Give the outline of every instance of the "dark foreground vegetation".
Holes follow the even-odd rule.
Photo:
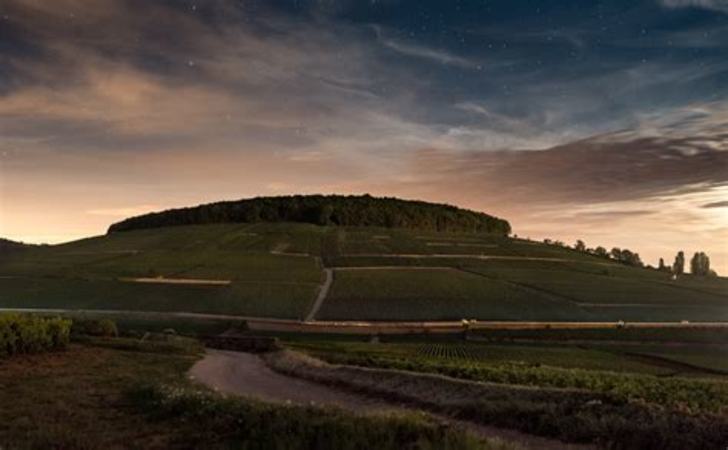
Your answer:
[[[328,365],[290,353],[269,355],[268,360],[272,367],[284,373],[394,401],[404,402],[423,409],[482,424],[514,429],[527,433],[577,443],[596,443],[602,448],[626,450],[671,450],[720,448],[728,437],[728,421],[719,415],[701,412],[690,413],[640,401],[630,401],[625,397],[593,389],[577,389],[529,388],[504,380],[496,384],[470,383],[461,381],[456,378],[469,378],[467,373],[452,371],[446,373],[454,378],[446,378],[414,372],[429,372],[432,368],[420,364],[404,367],[412,372],[363,369],[358,367]],[[356,364],[380,367],[382,361],[357,360]]]
[[[144,333],[142,338],[112,337],[111,322],[84,319],[74,330],[74,341],[64,351],[30,355],[24,354],[5,359],[0,366],[0,447],[8,449],[89,449],[113,448],[156,449],[285,449],[290,450],[337,449],[380,449],[385,450],[446,449],[480,450],[511,449],[506,445],[492,445],[453,427],[441,425],[421,415],[356,415],[335,409],[266,404],[242,399],[227,399],[192,382],[186,376],[188,370],[201,355],[202,348],[196,340],[175,335],[170,329],[167,333]],[[55,320],[23,318],[34,323],[56,323]],[[66,337],[70,328],[70,320],[66,322]]]
[[[220,223],[300,222],[320,225],[343,226],[359,226],[414,229],[436,231],[486,232],[505,236],[511,232],[510,224],[506,221],[486,214],[448,205],[388,198],[380,198],[369,196],[314,195],[306,196],[265,197],[208,204],[195,207],[176,209],[130,218],[112,225],[109,229],[110,233],[130,230],[171,226]]]
[[[42,318],[28,315],[8,314],[0,314],[0,359],[20,354],[28,354],[65,349],[69,342],[71,324],[70,320],[58,318]]]
[[[160,385],[141,388],[132,392],[131,399],[136,405],[144,410],[153,421],[173,421],[186,429],[177,439],[192,448],[243,448],[336,450],[375,449],[386,450],[419,449],[463,450],[493,448],[467,435],[415,416],[357,416],[335,409],[277,405],[231,398],[223,398],[207,391]]]
[[[702,412],[728,414],[728,383],[722,380],[696,379],[677,377],[659,377],[654,375],[634,373],[621,373],[604,370],[593,370],[557,367],[509,361],[470,360],[454,358],[441,358],[411,354],[405,355],[395,350],[391,352],[374,349],[367,351],[358,346],[335,344],[299,344],[302,349],[331,363],[402,370],[443,375],[461,379],[510,385],[531,386],[546,388],[578,389],[611,396],[622,401],[634,401],[652,403],[661,407],[672,408],[698,413]]]
[[[655,331],[625,329],[613,330],[497,330],[494,342],[470,342],[456,336],[415,336],[385,337],[372,343],[352,336],[279,335],[281,344],[289,349],[264,355],[268,366],[282,373],[458,421],[505,429],[566,443],[591,444],[598,448],[620,450],[722,449],[728,439],[728,378],[698,369],[681,373],[665,367],[616,353],[620,348],[642,352],[650,346],[670,352],[686,351],[694,356],[704,351],[704,365],[719,364],[726,333],[721,330],[684,329]],[[241,323],[192,323],[146,320],[115,322],[107,318],[82,315],[71,320],[12,315],[3,316],[5,329],[23,330],[23,342],[32,342],[31,335],[46,343],[60,323],[65,345],[46,348],[65,351],[7,355],[0,364],[0,442],[6,449],[186,448],[301,449],[511,449],[510,444],[496,444],[472,436],[457,426],[445,425],[427,415],[398,413],[357,415],[336,408],[271,404],[240,398],[224,398],[187,378],[188,371],[204,350],[196,337],[232,327],[240,333],[254,333]],[[574,338],[591,338],[596,348],[564,344]],[[503,342],[516,336],[543,340],[526,345]]]

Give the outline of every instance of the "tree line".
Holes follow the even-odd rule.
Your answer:
[[[109,233],[140,229],[183,225],[227,223],[292,222],[300,222],[328,226],[363,226],[457,232],[482,232],[506,236],[510,234],[511,228],[508,221],[483,213],[459,208],[449,205],[366,195],[353,196],[331,195],[297,195],[295,196],[265,197],[207,204],[194,207],[175,209],[133,217],[111,225]]]
[[[577,240],[572,249],[577,251],[612,260],[633,267],[646,267],[639,254],[628,249],[624,249],[615,247],[608,251],[605,247],[599,246],[592,248],[588,248],[583,240]],[[717,276],[717,274],[710,266],[710,259],[705,252],[696,252],[690,262],[690,273],[697,276]],[[678,276],[685,274],[686,259],[684,251],[679,251],[676,256],[672,265],[666,265],[665,260],[660,257],[657,270],[672,274]],[[568,248],[570,247],[561,241],[555,240],[545,239],[544,243]]]

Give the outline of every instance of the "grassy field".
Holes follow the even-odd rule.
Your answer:
[[[472,344],[445,342],[441,343],[420,342],[383,344],[378,346],[366,343],[312,341],[312,342],[293,344],[293,347],[316,352],[325,352],[390,358],[399,358],[406,360],[422,358],[435,361],[457,361],[467,364],[471,362],[479,364],[499,364],[506,363],[530,367],[549,366],[553,367],[653,374],[664,374],[671,373],[670,369],[635,360],[609,351],[556,345]]]
[[[589,316],[569,302],[547,294],[540,294],[506,283],[455,270],[440,270],[436,269],[414,270],[348,270],[336,271],[332,290],[319,315],[319,319],[404,320],[457,320],[463,318],[478,318],[488,320],[587,320]]]
[[[310,311],[324,278],[322,268],[380,267],[380,270],[335,270],[334,285],[316,318],[343,320],[425,320],[458,319],[500,320],[635,321],[728,320],[728,279],[685,276],[674,282],[665,274],[653,270],[633,268],[561,247],[483,234],[420,232],[402,229],[325,227],[306,224],[277,223],[273,224],[224,224],[185,226],[124,232],[53,246],[36,247],[0,255],[0,308],[71,308],[193,312],[301,319]],[[129,279],[162,277],[230,282],[227,286],[144,284],[134,283]],[[403,270],[412,267],[430,267],[434,270]]]
[[[704,328],[698,327],[664,328],[649,328],[628,326],[623,327],[563,329],[553,328],[521,329],[476,329],[471,332],[471,338],[491,342],[511,342],[521,340],[527,340],[543,342],[575,341],[596,343],[601,342],[633,343],[684,344],[710,344],[723,345],[728,344],[728,328]]]
[[[200,348],[192,341],[180,338],[161,343],[118,339],[94,339],[74,344],[65,352],[16,357],[0,363],[0,440],[4,449],[95,449],[104,448],[165,449],[222,448],[351,449],[370,449],[373,442],[380,449],[441,449],[504,450],[513,448],[506,445],[492,445],[452,428],[443,427],[420,415],[376,416],[351,415],[336,409],[273,405],[240,399],[225,398],[191,382],[186,375],[187,370],[200,356]]]
[[[392,336],[376,344],[355,336],[277,335],[285,347],[348,366],[328,365],[296,357],[289,350],[266,355],[267,364],[280,372],[454,418],[570,442],[599,444],[604,448],[654,450],[693,448],[710,449],[728,435],[728,377],[699,369],[725,367],[724,333],[704,330],[621,330],[517,330],[543,340],[525,343],[463,341],[462,336]],[[493,445],[462,433],[456,428],[440,426],[425,415],[355,416],[337,409],[276,405],[220,396],[192,382],[185,374],[203,350],[194,339],[164,334],[150,339],[77,337],[66,352],[16,356],[0,363],[0,441],[8,448],[145,448],[209,448],[370,449],[373,445],[382,449],[511,449],[509,445]],[[178,332],[197,334],[216,333],[235,323],[200,320],[173,321],[129,315],[118,322],[122,335],[176,327]],[[569,344],[559,332],[592,337],[590,344]],[[625,333],[622,341],[611,339],[616,332]],[[658,345],[656,337],[666,339]]]

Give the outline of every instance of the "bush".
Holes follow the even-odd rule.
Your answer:
[[[370,416],[349,414],[339,409],[270,404],[237,398],[224,398],[209,392],[164,385],[142,386],[129,393],[132,402],[156,421],[175,420],[186,422],[188,435],[182,435],[177,438],[189,447],[258,449],[321,450],[405,450],[428,449],[451,450],[490,450],[511,448],[503,445],[493,445],[483,442],[457,428],[441,425],[427,420],[421,416],[407,415]]]
[[[73,321],[72,333],[75,335],[81,335],[99,337],[117,337],[119,334],[117,326],[115,322],[109,319],[77,319]]]
[[[60,318],[45,318],[12,314],[1,314],[0,319],[0,359],[22,353],[34,353],[64,349],[68,345],[72,321]]]

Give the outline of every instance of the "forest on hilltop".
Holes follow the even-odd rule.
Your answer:
[[[366,195],[353,196],[331,195],[297,195],[295,196],[261,197],[236,201],[226,201],[185,208],[175,209],[133,217],[111,225],[109,233],[141,229],[183,225],[226,223],[299,222],[330,226],[353,226],[399,228],[457,232],[482,232],[506,236],[511,232],[510,224],[505,220],[486,214],[449,205]]]

